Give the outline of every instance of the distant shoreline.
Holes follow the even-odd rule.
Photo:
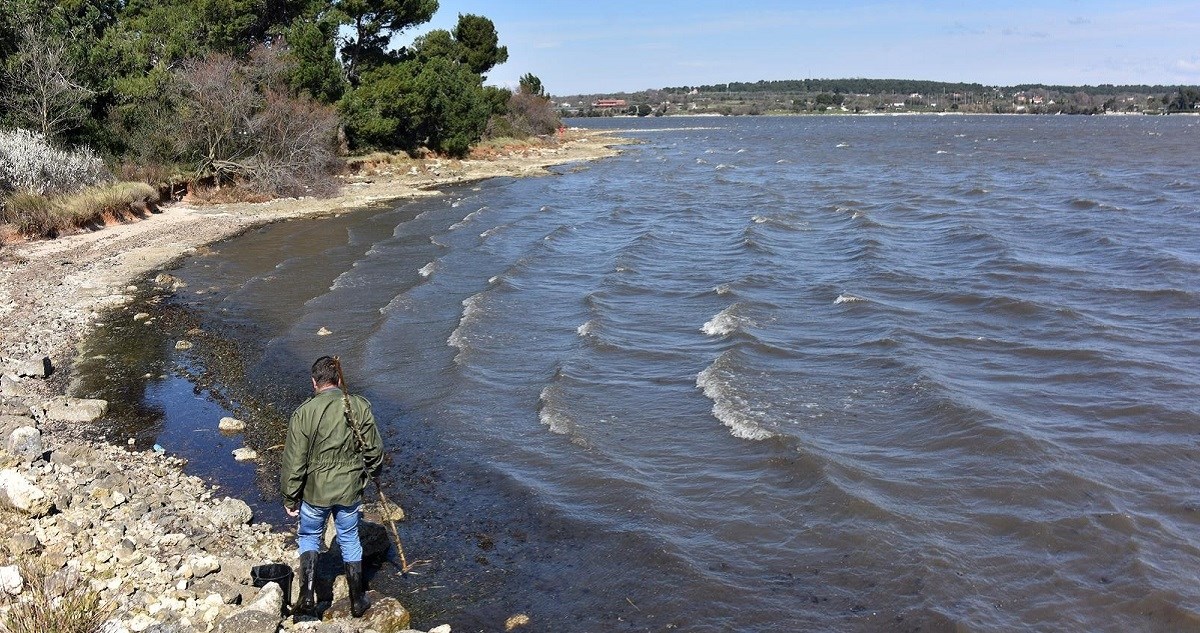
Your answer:
[[[1093,114],[1037,113],[953,112],[946,112],[812,112],[785,112],[754,114],[688,113],[672,113],[655,116],[620,115],[601,117],[565,117],[573,120],[584,121],[591,119],[643,119],[666,118],[740,118],[773,117],[893,117],[920,116],[956,116],[979,117],[983,116],[1012,117],[1043,117],[1058,116],[1081,117],[1097,116],[1102,117],[1146,117],[1177,116],[1200,117],[1200,112],[1174,112],[1169,114],[1150,114],[1138,112],[1108,112]]]

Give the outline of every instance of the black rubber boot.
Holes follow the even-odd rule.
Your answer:
[[[315,568],[317,556],[317,551],[309,551],[301,554],[299,564],[299,599],[293,611],[294,619],[302,616],[315,617]]]
[[[351,610],[351,615],[356,618],[362,617],[368,609],[370,605],[365,594],[366,590],[362,573],[362,563],[360,562],[344,563],[344,567],[347,579],[349,590],[349,595]]]

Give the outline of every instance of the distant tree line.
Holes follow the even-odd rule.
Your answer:
[[[693,89],[703,92],[765,92],[816,93],[821,92],[855,94],[907,94],[916,93],[927,94],[950,93],[981,93],[994,90],[1011,93],[1036,90],[1066,93],[1082,92],[1091,96],[1122,93],[1157,93],[1172,92],[1175,87],[1160,85],[1116,85],[1108,84],[1075,86],[1036,84],[1022,84],[1013,86],[988,88],[978,83],[961,83],[918,80],[849,78],[851,79],[818,79],[742,82],[703,85],[690,87],[662,88],[668,92],[687,92]]]
[[[431,30],[399,50],[391,46],[392,39],[431,19],[438,8],[437,0],[6,0],[0,19],[0,129],[26,128],[63,147],[92,147],[127,171],[186,168],[205,181],[250,180],[276,193],[299,192],[320,173],[330,172],[337,151],[395,150],[432,151],[459,157],[486,134],[500,132],[513,136],[550,133],[559,123],[537,77],[532,78],[533,93],[484,86],[486,73],[509,58],[490,19],[463,13],[452,30]]]
[[[740,115],[837,112],[933,112],[1081,114],[1126,113],[1162,114],[1200,111],[1200,88],[1187,86],[1135,85],[1062,86],[1031,84],[1004,87],[986,86],[976,83],[956,83],[913,80],[851,78],[745,82],[669,87],[632,93],[577,95],[556,98],[563,116],[657,115],[686,113]],[[596,100],[612,98],[625,99],[629,104],[622,112],[589,106]]]

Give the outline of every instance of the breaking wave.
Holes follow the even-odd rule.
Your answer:
[[[715,362],[697,375],[696,386],[713,402],[712,415],[730,429],[731,435],[742,439],[758,441],[767,440],[777,435],[763,426],[765,415],[763,411],[755,411],[748,401],[739,394],[733,385],[733,372],[724,367],[730,363],[727,351]]]
[[[756,325],[751,319],[740,313],[744,311],[743,305],[734,303],[714,316],[701,327],[701,331],[709,336],[717,337],[726,336],[745,328]]]

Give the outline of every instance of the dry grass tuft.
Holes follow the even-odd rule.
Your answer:
[[[9,232],[14,231],[27,238],[52,238],[74,230],[99,227],[109,223],[129,220],[155,211],[158,193],[151,185],[138,182],[120,182],[90,187],[77,193],[51,197],[22,193],[15,193],[4,199],[0,214],[0,224],[9,225]]]
[[[0,623],[8,633],[92,633],[99,630],[108,617],[111,608],[101,604],[100,597],[78,573],[63,569],[52,572],[37,562],[27,561],[18,565],[25,584],[21,594],[13,599],[10,608]]]

